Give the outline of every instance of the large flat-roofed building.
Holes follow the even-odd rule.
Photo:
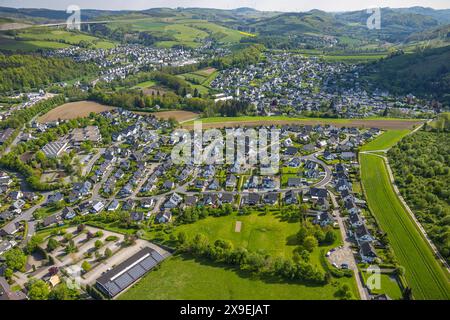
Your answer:
[[[142,277],[153,268],[161,262],[164,258],[163,256],[153,249],[146,247],[111,270],[105,273],[97,279],[96,284],[98,289],[109,297],[113,298]]]
[[[84,128],[77,128],[72,130],[70,137],[71,142],[75,145],[81,145],[83,142],[88,141],[95,143],[97,143],[101,141],[101,135],[98,127],[96,126],[88,126]]]
[[[51,142],[45,145],[42,149],[43,153],[49,158],[55,158],[59,156],[65,151],[67,150],[68,146],[68,142],[66,141],[61,140],[59,141]]]

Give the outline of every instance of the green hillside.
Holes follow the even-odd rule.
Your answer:
[[[389,58],[383,59],[368,66],[365,70],[365,79],[375,82],[378,86],[397,94],[412,94],[419,97],[429,97],[438,99],[448,105],[450,104],[450,46],[440,48],[430,49],[411,54],[402,54],[401,52]]]

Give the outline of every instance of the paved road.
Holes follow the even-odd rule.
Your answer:
[[[335,196],[332,192],[329,192],[333,205],[334,211],[339,227],[343,241],[343,247],[341,250],[345,251],[345,256],[348,257],[348,262],[349,266],[354,272],[356,282],[359,294],[362,300],[369,300],[369,296],[361,278],[354,255],[351,248],[352,244],[348,239],[344,222],[343,217],[341,216],[339,208],[340,208]]]

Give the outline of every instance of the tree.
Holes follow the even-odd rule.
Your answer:
[[[70,233],[66,233],[64,236],[64,240],[67,241],[67,242],[72,240],[73,236],[74,235]]]
[[[84,261],[81,266],[84,271],[86,272],[90,271],[92,267],[88,261]]]
[[[187,236],[185,232],[179,232],[177,237],[180,244],[184,244],[186,242],[187,238]]]
[[[36,250],[36,249],[43,241],[44,240],[42,236],[37,235],[33,235],[27,244],[27,252],[30,253],[31,253]]]
[[[77,251],[77,246],[76,248],[75,244],[73,240],[70,240],[68,244],[66,246],[65,250],[66,254],[68,254],[73,253]]]
[[[99,238],[103,237],[104,233],[100,230],[101,231],[97,231],[95,234],[95,237],[99,237]]]
[[[9,268],[8,268],[4,271],[4,275],[7,280],[11,280],[13,275],[13,270]]]
[[[26,256],[23,251],[19,248],[13,248],[5,253],[4,256],[6,263],[7,267],[15,271],[23,271],[25,267],[26,261]]]
[[[50,238],[47,244],[47,248],[45,249],[49,252],[53,252],[56,248],[58,248],[60,244],[59,243],[56,239],[52,238]]]
[[[79,293],[77,290],[73,289],[69,289],[66,284],[66,283],[63,282],[57,286],[50,292],[49,296],[49,300],[75,300],[79,298]]]
[[[110,258],[112,255],[113,254],[111,249],[107,248],[106,248],[104,253],[104,257],[106,258]]]
[[[86,227],[86,225],[84,224],[79,224],[77,227],[77,232],[80,233],[84,231]]]
[[[98,249],[102,247],[103,246],[103,242],[100,240],[96,240],[94,245],[96,249]]]
[[[353,295],[348,284],[343,284],[338,290],[335,295],[343,300],[349,300],[353,299]]]
[[[313,236],[307,236],[303,241],[303,245],[307,251],[311,252],[318,246],[318,242],[316,238]]]
[[[326,232],[324,242],[327,244],[332,244],[336,241],[337,237],[334,231],[330,230]]]
[[[42,280],[39,280],[33,279],[28,282],[27,286],[28,292],[28,297],[32,300],[47,300],[48,297],[50,292],[48,285]]]

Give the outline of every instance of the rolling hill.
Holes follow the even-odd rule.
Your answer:
[[[450,102],[450,46],[439,48],[429,49],[411,54],[398,54],[371,64],[367,66],[364,72],[364,78],[373,82],[383,89],[387,89],[393,93],[400,94],[412,94],[419,97],[435,98],[448,106]]]

